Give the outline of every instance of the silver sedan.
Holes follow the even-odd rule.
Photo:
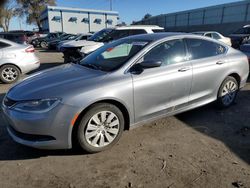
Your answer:
[[[0,79],[3,83],[7,83],[9,84],[17,81],[21,74],[24,74],[36,69],[40,67],[40,62],[38,58],[37,58],[35,54],[35,50],[33,46],[30,46],[18,44],[4,39],[0,39]]]
[[[69,64],[37,73],[11,88],[5,97],[2,106],[5,117],[9,124],[8,129],[9,134],[16,142],[33,147],[47,149],[65,149],[70,148],[74,145],[78,145],[90,153],[99,152],[111,147],[118,141],[123,131],[142,123],[166,116],[176,114],[202,106],[215,101],[220,108],[225,108],[233,104],[239,89],[245,86],[249,72],[248,58],[240,52],[224,44],[209,38],[190,34],[166,33],[135,36],[118,40],[100,48],[77,64]]]

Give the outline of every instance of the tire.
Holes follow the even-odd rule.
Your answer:
[[[117,143],[121,136],[124,129],[124,117],[121,111],[115,106],[111,104],[105,103],[99,103],[101,104],[96,104],[92,106],[90,110],[85,114],[81,121],[77,131],[77,140],[80,147],[84,150],[90,153],[95,153],[103,151],[110,148]]]
[[[217,98],[217,106],[220,108],[227,108],[234,104],[239,90],[239,84],[235,78],[230,76],[228,76],[223,82],[220,87]]]
[[[19,79],[20,75],[21,74],[19,69],[16,66],[12,65],[5,65],[0,68],[0,79],[3,83],[10,84],[15,82]]]
[[[48,46],[47,42],[43,41],[40,43],[40,46],[43,48],[47,48]]]

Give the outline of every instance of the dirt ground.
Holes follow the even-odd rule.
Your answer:
[[[46,151],[29,148],[18,144],[12,141],[8,135],[6,129],[6,125],[0,113],[0,188],[19,187],[23,187],[27,188],[34,187],[54,188],[61,187],[70,188],[79,187],[83,188],[88,187],[103,188],[116,187],[145,187],[149,188],[166,187],[186,187],[201,187],[216,188],[239,187],[250,188],[250,80],[248,84],[240,93],[237,102],[234,106],[226,110],[220,111],[214,108],[213,104],[185,113],[175,116],[162,119],[124,133],[118,144],[110,150],[101,153],[89,155],[90,154],[78,153],[70,150],[56,151]],[[53,52],[40,51],[38,55],[41,59],[42,64],[41,69],[45,69],[54,66],[60,65],[63,60],[61,54]],[[0,84],[0,102],[10,85]]]

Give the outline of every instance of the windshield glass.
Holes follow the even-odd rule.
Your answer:
[[[135,55],[149,44],[150,41],[141,40],[135,39],[121,39],[104,46],[100,48],[82,60],[79,64],[90,68],[97,69],[108,72],[113,71],[118,69],[123,65]]]
[[[91,36],[88,40],[90,41],[101,42],[104,37],[109,34],[112,30],[113,29],[104,29],[100,31]]]

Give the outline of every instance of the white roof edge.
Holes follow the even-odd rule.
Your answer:
[[[165,28],[155,25],[130,25],[126,26],[117,26],[116,28],[120,29],[121,27],[121,29],[126,28],[154,28],[159,29],[163,29]]]
[[[115,14],[119,14],[119,12],[115,11],[100,10],[90,9],[75,8],[71,7],[67,7],[53,6],[47,6],[47,9],[56,9],[60,10],[75,11],[80,11],[89,12],[93,12],[108,13]]]

